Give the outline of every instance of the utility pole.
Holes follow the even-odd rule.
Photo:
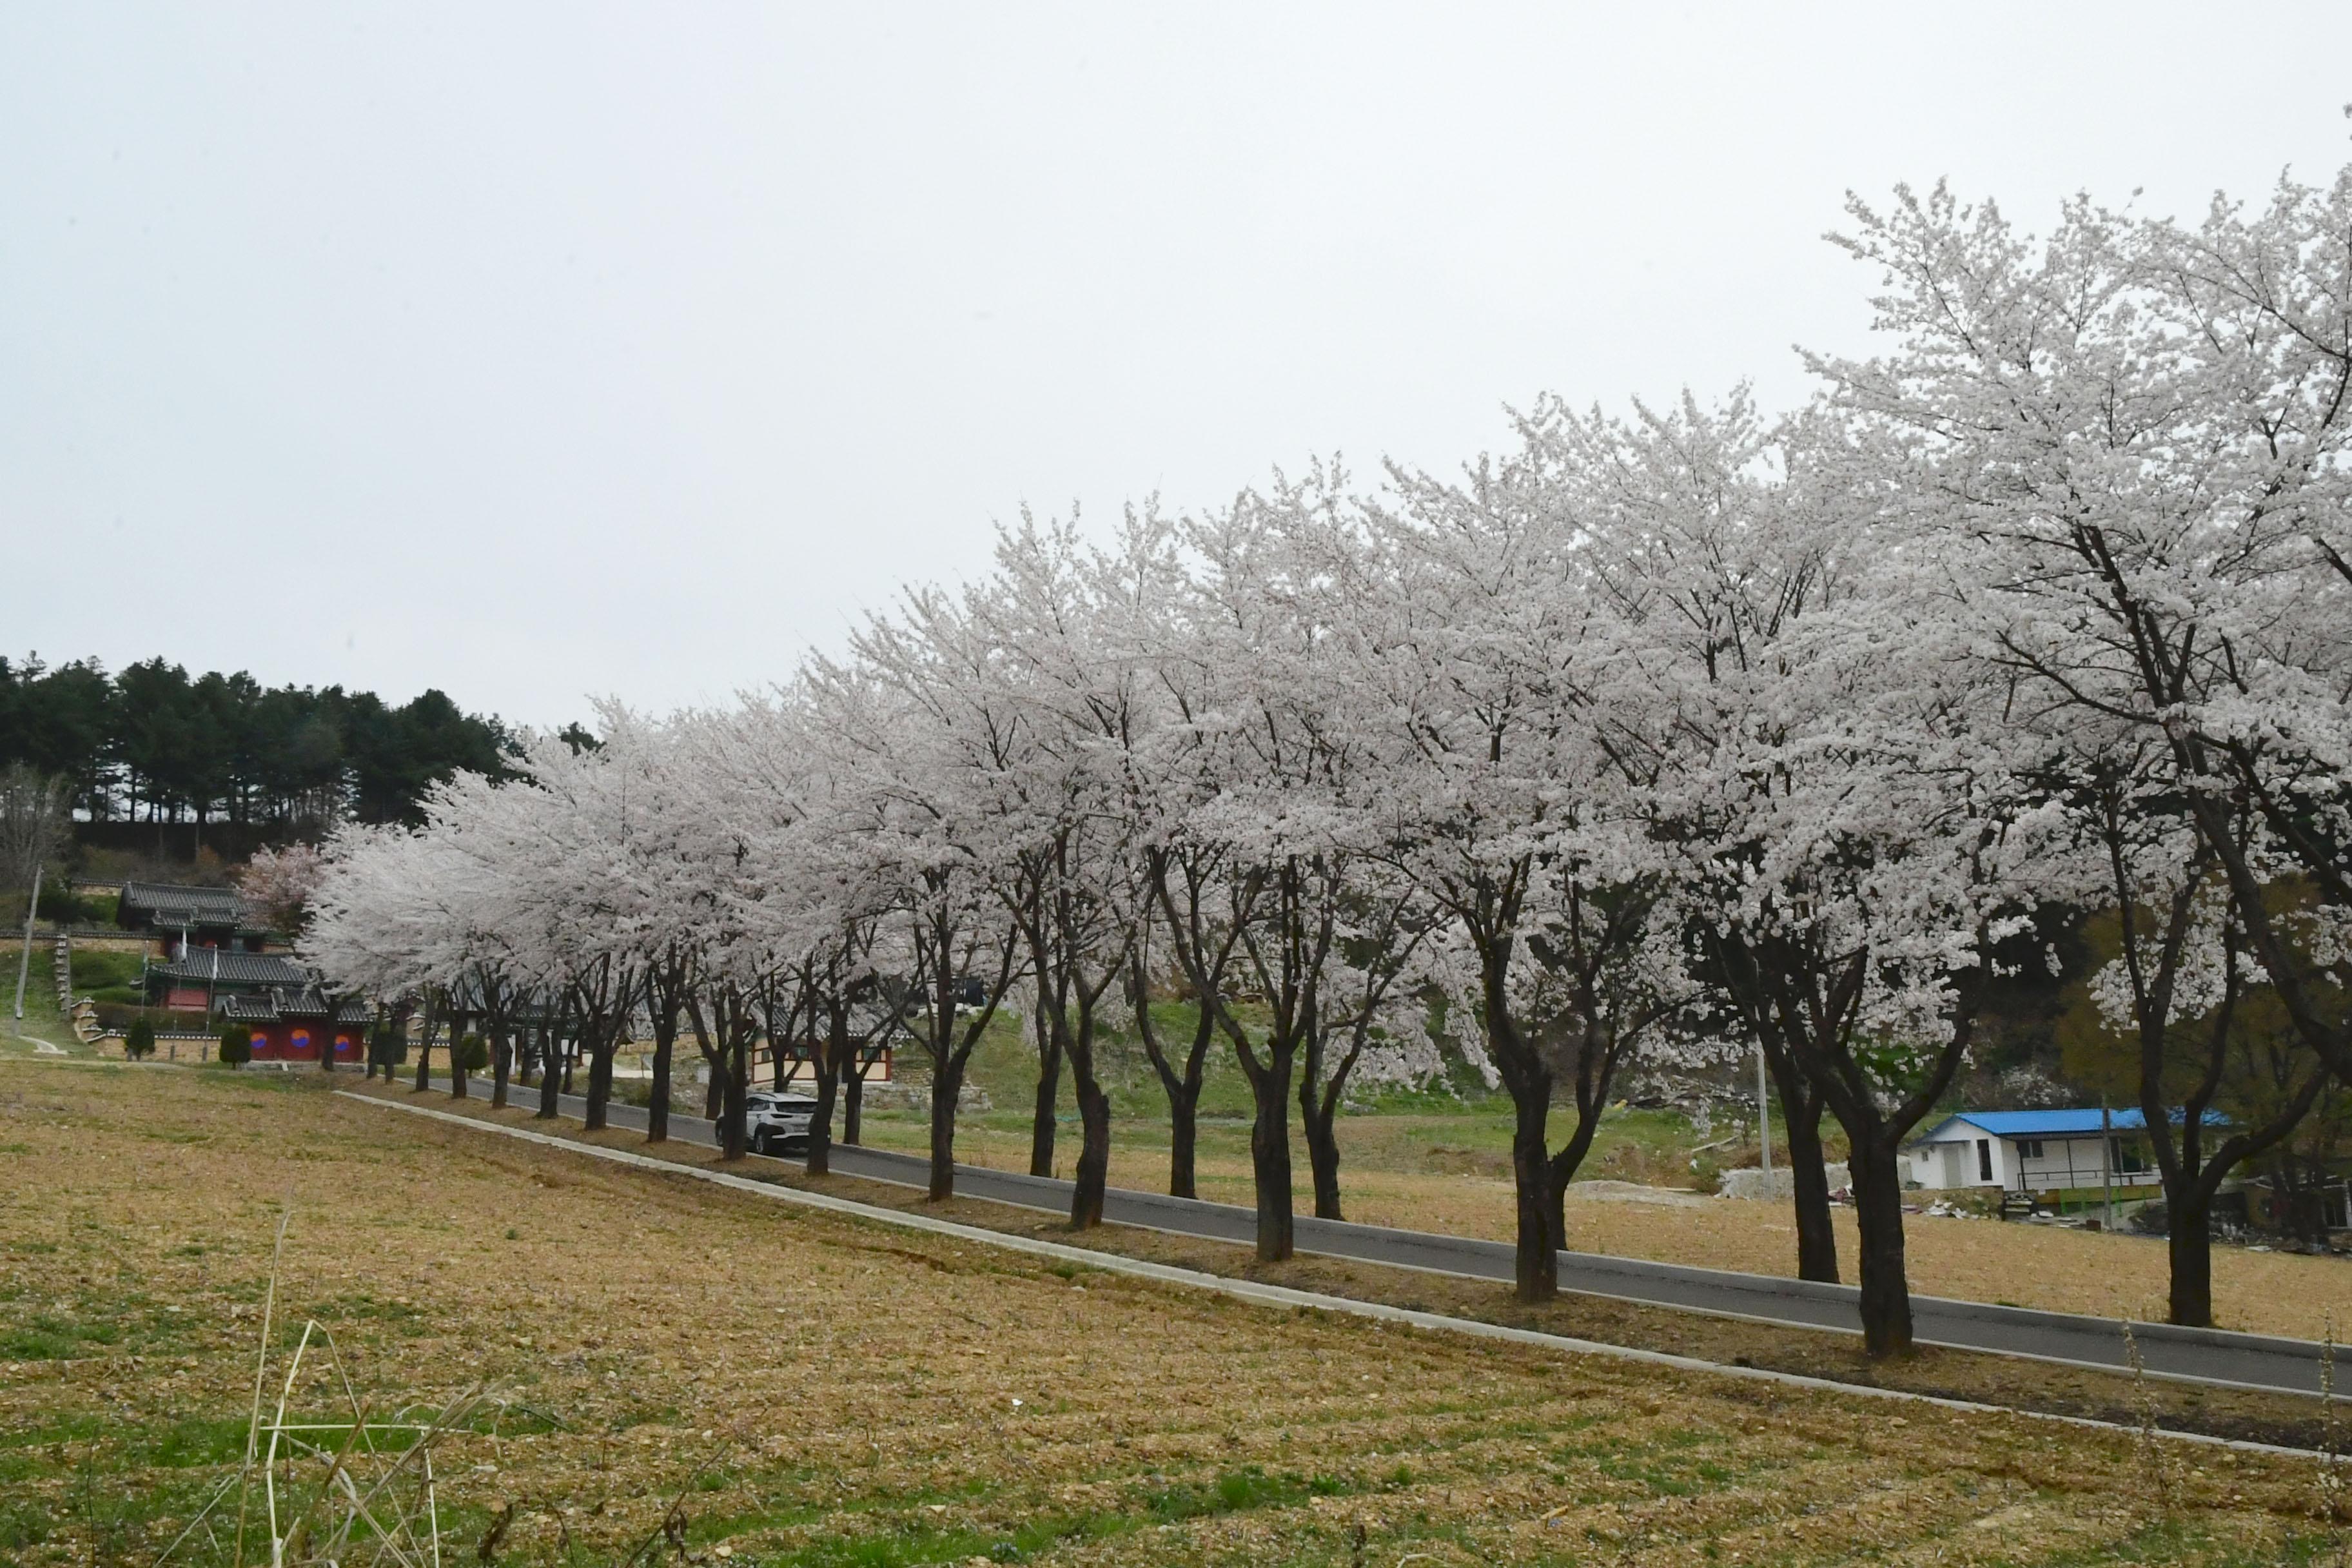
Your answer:
[[[1768,1185],[1772,1168],[1771,1143],[1769,1115],[1769,1085],[1764,1048],[1759,1037],[1757,1047],[1757,1068],[1759,1124],[1760,1146],[1760,1168]]]
[[[20,955],[20,966],[16,987],[14,1016],[20,1023],[25,1016],[24,995],[28,972],[39,893],[45,868],[37,864],[31,900],[27,910],[23,951]]]

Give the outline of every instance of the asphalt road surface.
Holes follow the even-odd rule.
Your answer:
[[[1853,1287],[1564,1251],[1558,1257],[1561,1289],[1787,1326],[1860,1334],[1857,1292]],[[2119,1321],[2096,1318],[1913,1295],[1915,1338],[1924,1343],[2110,1370],[2128,1370],[2129,1353]],[[2134,1322],[2130,1330],[2148,1375],[2273,1391],[2321,1394],[2324,1348],[2315,1342]],[[1508,1244],[1301,1216],[1294,1222],[1298,1251],[1468,1278],[1507,1281],[1513,1278],[1513,1249]],[[1245,1207],[1115,1188],[1106,1194],[1107,1221],[1244,1245],[1255,1244],[1255,1214]],[[958,1164],[957,1195],[1048,1212],[1066,1212],[1072,1188],[1068,1181]],[[918,1155],[835,1143],[831,1156],[835,1173],[915,1187],[928,1185],[928,1162]],[[696,1115],[673,1113],[668,1129],[676,1141],[713,1145],[713,1124]],[[616,1127],[643,1130],[646,1110],[614,1102],[607,1118]],[[563,1115],[584,1118],[584,1098],[561,1097]],[[537,1089],[510,1089],[512,1102],[537,1109]],[[487,1099],[486,1079],[468,1086]]]

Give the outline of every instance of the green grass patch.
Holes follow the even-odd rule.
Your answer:
[[[915,1519],[904,1521],[894,1531],[855,1538],[818,1542],[769,1560],[777,1568],[925,1568],[929,1565],[966,1563],[977,1557],[994,1563],[1016,1563],[1069,1544],[1105,1540],[1130,1532],[1144,1521],[1138,1517],[1117,1513],[1098,1512],[1077,1515],[1055,1515],[1030,1521],[1000,1531],[955,1526],[935,1527]]]
[[[71,985],[77,995],[104,989],[122,989],[132,993],[128,999],[134,1003],[144,999],[138,991],[144,966],[144,955],[139,952],[110,951],[76,947],[72,952],[70,961]]]
[[[1140,1501],[1156,1521],[1171,1523],[1189,1519],[1269,1508],[1292,1506],[1310,1497],[1342,1495],[1354,1489],[1339,1479],[1326,1475],[1306,1477],[1286,1473],[1270,1473],[1255,1465],[1223,1473],[1206,1484],[1183,1484],[1147,1491]]]

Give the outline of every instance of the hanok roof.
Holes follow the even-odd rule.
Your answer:
[[[195,926],[244,926],[249,914],[244,900],[234,889],[165,884],[126,882],[121,890],[116,923],[128,926],[137,920],[158,927]]]
[[[2042,1110],[1958,1111],[1920,1135],[1917,1141],[1934,1141],[1956,1124],[1963,1124],[2000,1138],[2098,1137],[2102,1130],[2102,1110],[2097,1107]],[[2108,1110],[2106,1127],[2113,1131],[2137,1131],[2146,1127],[2143,1112],[2136,1107]],[[2218,1111],[2207,1111],[2207,1125],[2225,1125],[2227,1119]],[[2176,1110],[2173,1119],[2178,1123],[2181,1114]]]
[[[279,955],[234,952],[218,949],[199,949],[182,960],[152,966],[149,973],[169,980],[195,984],[220,984],[242,986],[281,986],[298,989],[309,984],[309,977],[297,964]]]
[[[260,994],[227,996],[220,1000],[218,1010],[220,1016],[232,1021],[273,1022],[285,1018],[324,1017],[328,1011],[325,998],[314,986],[293,989],[274,987]],[[336,1007],[335,1021],[340,1024],[360,1024],[369,1022],[373,1013],[365,1003],[348,999]]]

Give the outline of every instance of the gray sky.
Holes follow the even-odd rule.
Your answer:
[[[363,685],[399,701],[429,686],[526,723],[578,717],[593,690],[662,708],[779,678],[912,576],[955,579],[982,567],[993,521],[1079,504],[1099,521],[1143,493],[1199,506],[1317,452],[1447,467],[1507,439],[1502,409],[1548,390],[1605,405],[1754,380],[1768,408],[1804,395],[1792,345],[1862,347],[1871,276],[1824,243],[1844,194],[1945,177],[2040,225],[2071,190],[2192,215],[2217,186],[2255,197],[2285,168],[2322,180],[2346,161],[2351,5],[2078,5],[1828,6],[427,6],[10,5],[0,23],[0,648],[251,670],[266,681]]]

